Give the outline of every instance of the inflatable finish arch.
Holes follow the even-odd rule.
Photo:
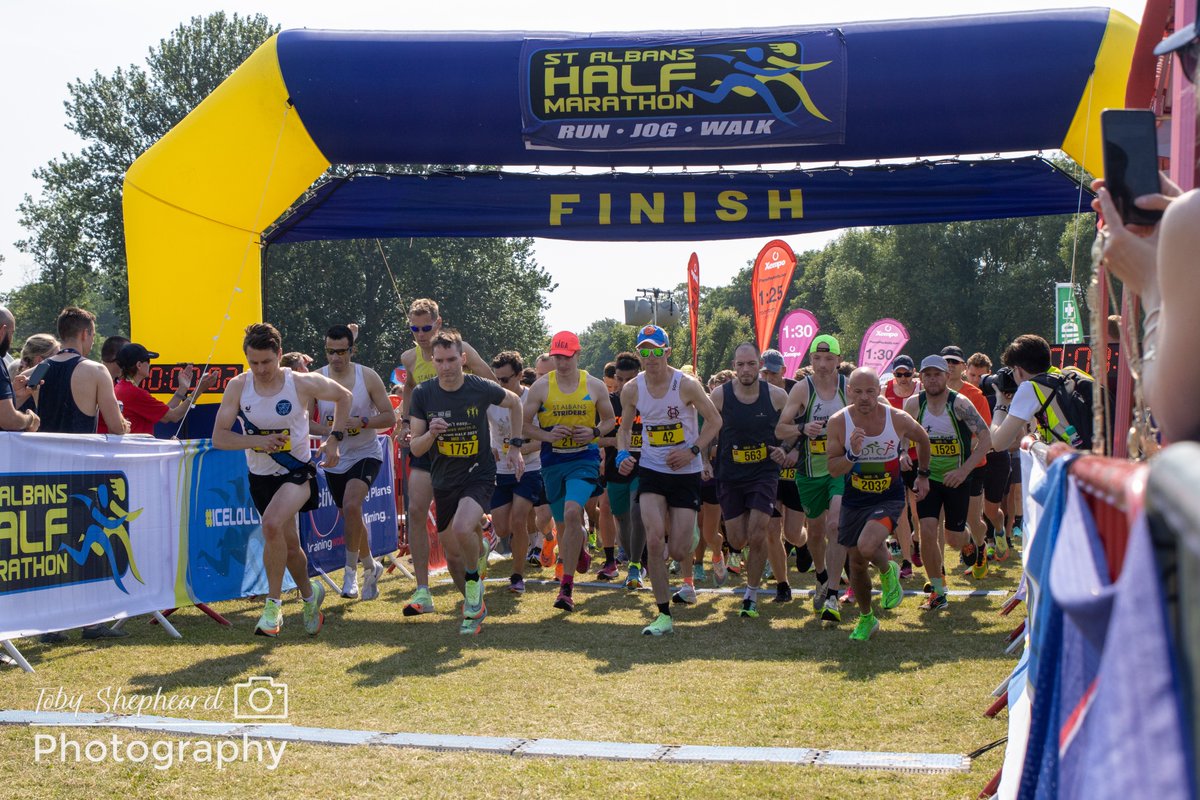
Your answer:
[[[1137,28],[1131,20],[1105,8],[747,31],[660,32],[590,35],[562,33],[393,33],[290,30],[271,38],[189,115],[133,164],[124,181],[124,208],[133,337],[161,349],[164,362],[209,359],[236,372],[242,361],[240,328],[261,318],[260,253],[262,233],[333,163],[643,166],[812,162],[1062,149],[1099,175],[1099,111],[1121,105]],[[175,299],[186,279],[191,313],[180,320]]]

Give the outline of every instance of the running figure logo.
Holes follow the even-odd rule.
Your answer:
[[[680,88],[679,93],[688,93],[713,104],[719,104],[732,92],[745,97],[759,96],[775,117],[789,125],[796,126],[781,108],[769,84],[778,83],[790,89],[808,112],[827,123],[830,119],[818,109],[799,77],[799,73],[817,70],[829,65],[831,61],[808,64],[790,60],[796,56],[799,47],[793,41],[768,44],[773,54],[769,56],[762,46],[753,46],[733,51],[743,53],[745,57],[716,53],[699,53],[698,57],[718,60],[726,63],[730,72],[714,83],[712,91],[703,91],[690,87]]]
[[[114,546],[114,539],[123,547],[130,571],[137,580],[144,584],[134,560],[127,524],[142,514],[142,508],[128,513],[120,505],[126,502],[126,483],[124,479],[114,478],[107,483],[102,483],[93,490],[95,494],[71,494],[71,499],[80,501],[90,512],[92,523],[88,526],[77,548],[61,543],[58,549],[67,553],[80,567],[93,555],[105,557],[109,564],[114,582],[121,591],[129,593],[123,583]]]

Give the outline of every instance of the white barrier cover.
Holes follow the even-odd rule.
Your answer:
[[[187,511],[182,492],[184,455],[181,443],[144,437],[0,433],[0,640],[83,626],[174,606],[183,514]]]

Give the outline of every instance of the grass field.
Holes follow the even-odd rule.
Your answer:
[[[42,688],[84,695],[81,711],[105,712],[99,693],[112,686],[126,693],[209,696],[221,689],[223,706],[162,715],[230,721],[233,686],[251,676],[268,675],[288,684],[290,724],[334,728],[661,743],[803,747],[933,753],[967,753],[1006,734],[1006,717],[984,719],[990,690],[1008,674],[1015,660],[1004,654],[1005,635],[1019,620],[998,616],[1001,598],[951,598],[951,611],[930,618],[917,610],[918,598],[908,597],[897,611],[878,613],[883,627],[868,644],[848,642],[853,613],[836,629],[821,628],[805,595],[785,606],[763,601],[759,620],[737,618],[738,600],[730,595],[702,594],[698,605],[677,612],[675,635],[658,639],[639,635],[654,609],[650,592],[577,588],[577,613],[567,616],[552,608],[554,587],[534,584],[523,598],[512,597],[500,582],[487,585],[488,619],[479,637],[459,636],[457,597],[449,584],[433,588],[438,613],[408,620],[399,614],[413,584],[404,578],[387,577],[380,600],[367,603],[328,598],[326,628],[316,639],[304,635],[298,600],[285,601],[286,622],[279,640],[251,636],[260,604],[242,600],[216,606],[235,626],[217,627],[195,609],[172,617],[185,639],[174,641],[142,619],[131,621],[127,639],[42,646],[28,639],[19,643],[38,673],[4,670],[0,708],[33,710]],[[974,797],[999,766],[1001,750],[989,752],[965,774],[929,775],[793,766],[714,766],[533,758],[379,748],[289,744],[276,773],[254,763],[226,767],[189,763],[158,771],[147,765],[34,762],[34,728],[0,726],[0,761],[6,795],[37,797],[239,797],[251,795],[313,797],[736,797]],[[1019,573],[1015,559],[980,583],[951,578],[950,589],[1011,589]],[[793,587],[808,589],[813,577],[792,574]],[[507,562],[495,562],[492,576],[508,575]],[[111,730],[84,731],[108,740]]]

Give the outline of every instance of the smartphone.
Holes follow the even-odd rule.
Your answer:
[[[1134,203],[1135,198],[1145,195],[1159,193],[1161,188],[1158,166],[1157,137],[1154,112],[1147,110],[1123,109],[1104,109],[1101,114],[1105,182],[1123,221],[1128,224],[1155,225],[1163,215],[1161,211],[1138,208]]]

